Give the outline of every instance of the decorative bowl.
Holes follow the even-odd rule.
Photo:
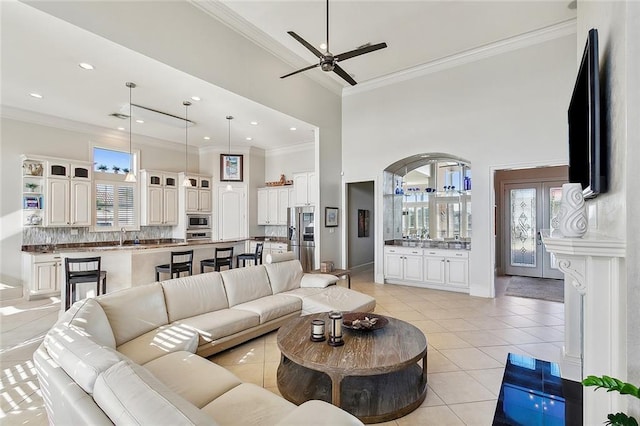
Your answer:
[[[386,317],[377,314],[362,312],[355,312],[353,313],[347,313],[343,314],[343,326],[348,329],[362,331],[368,331],[380,329],[387,325],[389,321]]]

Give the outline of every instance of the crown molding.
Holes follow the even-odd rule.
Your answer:
[[[573,18],[550,26],[518,35],[476,48],[442,58],[401,71],[361,83],[356,86],[345,87],[342,92],[343,97],[368,91],[449,69],[498,55],[577,33],[576,23],[577,19]]]

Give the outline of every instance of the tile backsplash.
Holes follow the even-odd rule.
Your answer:
[[[79,243],[94,242],[106,242],[119,241],[119,232],[93,232],[86,228],[59,228],[37,227],[24,227],[22,237],[22,245],[57,244]],[[126,241],[133,240],[137,237],[141,240],[156,239],[164,239],[173,237],[171,227],[158,227],[151,226],[147,227],[140,227],[140,231],[126,231]],[[72,229],[78,231],[77,235],[72,235]]]

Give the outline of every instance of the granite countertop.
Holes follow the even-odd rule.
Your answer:
[[[117,241],[95,242],[59,244],[27,245],[22,245],[22,251],[28,253],[40,254],[47,253],[75,252],[107,251],[112,250],[138,250],[171,247],[186,247],[222,243],[236,243],[244,241],[246,239],[218,241],[205,240],[185,241],[180,239],[154,239],[150,240],[141,240],[139,244],[134,244],[133,241],[126,241],[121,247]]]
[[[385,246],[411,247],[420,248],[442,249],[451,250],[471,250],[471,241],[457,240],[451,240],[447,241],[441,240],[389,240],[385,242]]]
[[[288,243],[288,239],[286,237],[282,237],[262,236],[252,236],[254,237],[250,237],[250,240],[256,241],[273,242],[284,243]]]

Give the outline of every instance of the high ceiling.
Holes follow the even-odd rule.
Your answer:
[[[189,145],[201,147],[217,146],[224,148],[228,143],[227,114],[236,116],[231,125],[232,146],[256,146],[267,150],[312,142],[314,138],[314,126],[260,105],[21,3],[1,0],[2,65],[0,98],[5,116],[35,120],[40,122],[61,119],[100,127],[106,133],[128,137],[129,121],[113,117],[111,113],[128,112],[129,91],[124,83],[131,80],[139,85],[132,92],[132,102],[180,117],[186,115],[182,101],[194,96],[200,97],[189,109],[189,119],[196,123],[189,131]],[[387,42],[389,48],[342,62],[341,66],[365,88],[368,82],[457,54],[572,20],[577,15],[566,1],[366,1],[332,0],[330,4],[330,46],[333,54],[351,50],[366,43]],[[215,19],[221,20],[269,49],[291,65],[291,70],[315,63],[315,57],[286,33],[291,29],[316,46],[325,41],[326,1],[222,1],[211,0],[191,3]],[[133,122],[132,133],[184,144],[183,120],[158,120],[153,117],[138,117],[134,108],[134,118],[146,119],[144,124]],[[349,85],[333,73],[324,73],[317,68],[288,78],[313,78],[334,91]],[[77,65],[81,62],[91,63],[95,68],[87,72]],[[40,93],[43,99],[33,98],[29,93]]]

